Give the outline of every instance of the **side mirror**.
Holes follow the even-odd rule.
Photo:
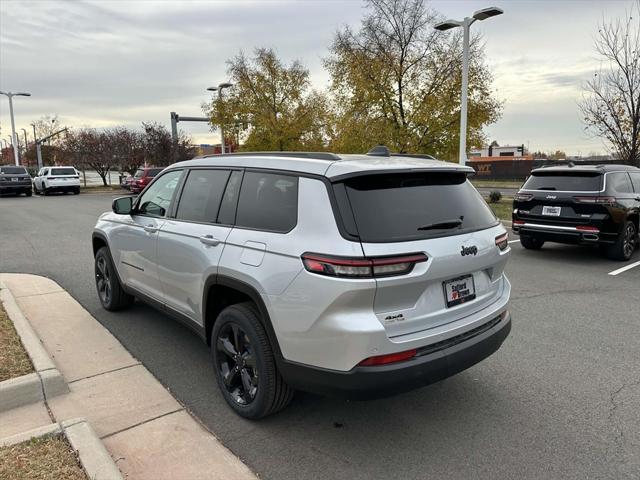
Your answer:
[[[131,213],[133,208],[133,199],[129,195],[125,197],[120,197],[113,200],[112,204],[112,208],[113,212],[117,214],[126,215]]]

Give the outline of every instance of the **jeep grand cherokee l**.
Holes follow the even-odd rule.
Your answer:
[[[210,345],[218,385],[228,405],[240,415],[256,419],[280,410],[290,402],[294,389],[361,399],[389,395],[426,385],[462,371],[494,353],[509,334],[511,321],[507,308],[511,287],[503,271],[510,253],[505,229],[467,179],[472,168],[424,158],[318,153],[214,155],[168,166],[135,200],[127,196],[113,201],[113,211],[100,216],[93,233],[96,288],[103,307],[113,311],[130,305],[136,296],[186,323]]]
[[[601,166],[573,166],[551,167],[535,169],[514,198],[513,207],[512,226],[514,233],[519,234],[522,246],[528,249],[540,249],[546,241],[570,244],[599,245],[610,258],[624,261],[630,258],[638,244],[640,208],[640,168],[622,165]]]

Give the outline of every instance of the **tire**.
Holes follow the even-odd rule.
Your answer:
[[[27,190],[29,191],[25,191],[25,193],[27,197],[31,197],[32,195],[32,190]]]
[[[50,194],[49,190],[45,187],[43,185],[42,191],[41,191],[44,196],[48,196]]]
[[[35,195],[39,195],[40,194],[35,184],[33,186],[33,192]]]
[[[293,398],[294,392],[284,381],[277,369],[273,351],[257,311],[252,303],[240,303],[225,308],[218,316],[211,333],[211,354],[218,385],[227,404],[240,416],[251,419],[259,419],[278,412],[288,405]]]
[[[109,251],[107,247],[101,247],[96,254],[94,267],[95,271],[96,285],[98,296],[103,307],[109,311],[116,311],[129,306],[133,303],[134,297],[126,293],[122,287],[114,267]]]
[[[520,235],[520,241],[521,245],[526,249],[537,250],[541,249],[545,242],[534,237]]]
[[[80,192],[80,188],[78,187],[79,188],[74,188],[73,193],[74,195],[78,195]]]
[[[638,232],[635,224],[630,221],[626,221],[621,232],[613,245],[606,247],[605,252],[607,257],[614,260],[625,261],[630,259],[638,244]]]

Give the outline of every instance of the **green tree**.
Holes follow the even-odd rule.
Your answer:
[[[309,72],[298,60],[286,66],[276,55],[272,49],[260,48],[255,50],[253,58],[249,58],[242,52],[227,62],[229,75],[234,87],[226,90],[222,100],[215,97],[210,104],[203,105],[203,109],[211,119],[212,130],[222,124],[226,137],[242,140],[242,150],[273,150],[277,151],[294,150],[324,150],[327,137],[326,125],[327,119],[326,97],[310,87]]]
[[[331,91],[334,95],[330,149],[346,152],[362,152],[381,142],[397,152],[425,153],[452,159],[456,157],[459,134],[462,44],[460,32],[438,32],[433,27],[440,19],[438,14],[425,6],[424,0],[368,0],[368,10],[357,32],[347,26],[337,33],[330,48],[330,56],[324,61],[332,80]],[[471,44],[471,59],[469,76],[468,145],[480,145],[485,143],[481,128],[499,119],[502,105],[491,95],[492,76],[483,62],[484,55],[480,37],[473,37]]]

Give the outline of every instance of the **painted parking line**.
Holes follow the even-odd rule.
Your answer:
[[[609,275],[615,276],[627,271],[633,268],[638,267],[640,266],[640,261],[633,263],[625,266],[625,267],[620,268],[611,272],[609,272]]]

